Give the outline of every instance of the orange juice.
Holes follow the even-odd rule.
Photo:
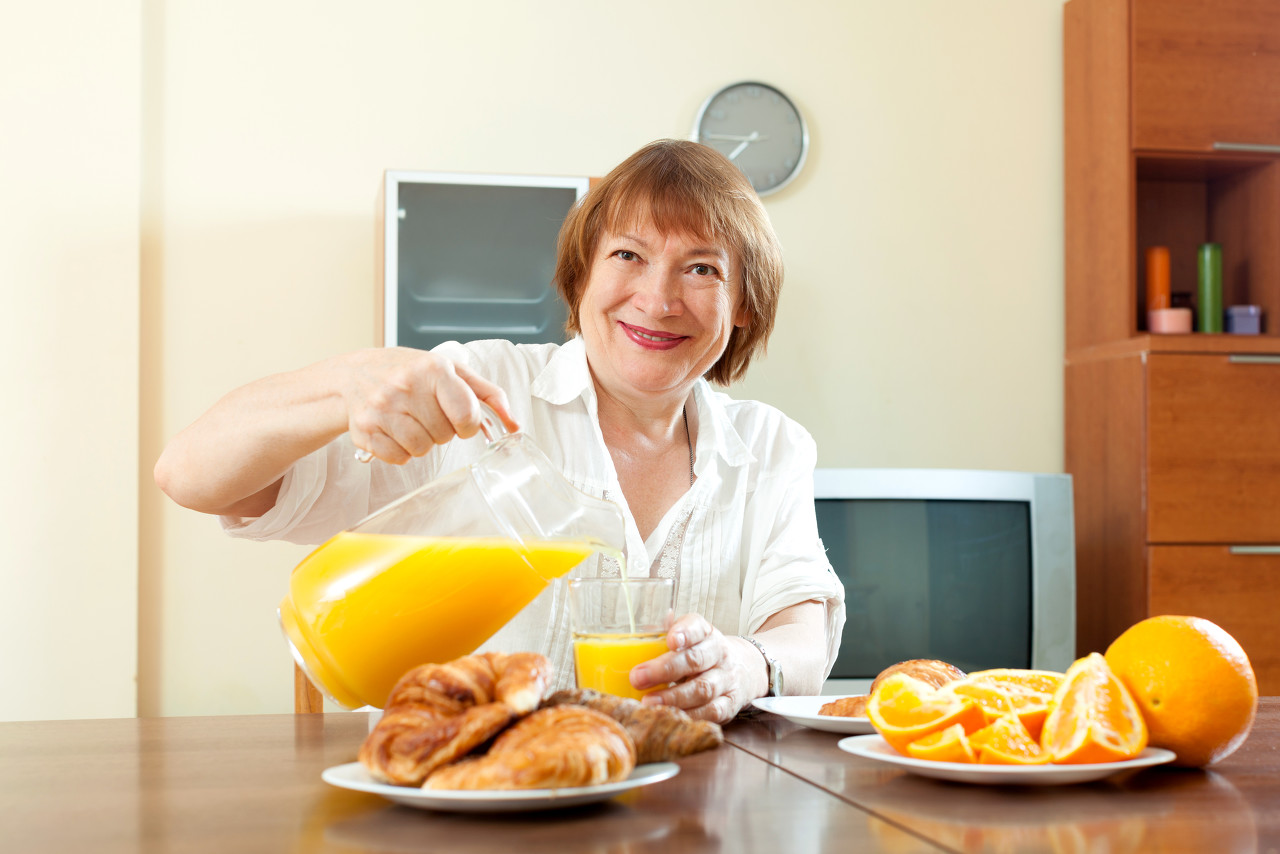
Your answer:
[[[382,706],[395,683],[407,670],[426,662],[444,662],[472,652],[537,596],[552,578],[564,575],[597,548],[584,541],[552,541],[524,544],[501,538],[432,537],[342,532],[318,548],[292,571],[289,593],[279,606],[282,626],[313,679],[336,701],[352,709],[363,705]]]
[[[641,691],[631,686],[629,676],[630,670],[636,665],[660,656],[668,651],[664,632],[638,634],[577,634],[574,638],[575,664],[578,688],[590,688],[617,696],[637,699],[657,688]]]

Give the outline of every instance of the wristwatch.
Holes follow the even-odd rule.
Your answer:
[[[752,637],[741,636],[745,640],[755,646],[763,656],[766,663],[768,683],[768,692],[765,696],[783,696],[784,683],[782,669],[777,661],[765,648],[759,641]]]

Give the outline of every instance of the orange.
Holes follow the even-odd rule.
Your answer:
[[[981,708],[969,698],[948,693],[941,693],[928,684],[903,673],[895,673],[879,685],[869,698],[866,715],[883,738],[901,754],[907,755],[907,746],[912,742],[955,724],[960,724],[966,733],[975,731],[985,725]]]
[[[925,760],[965,763],[975,763],[977,758],[965,732],[962,724],[957,723],[912,742],[907,745],[907,753],[910,757]]]
[[[1070,665],[1053,699],[1053,707],[1043,726],[1041,745],[1055,763],[1072,764],[1120,761],[1137,757],[1146,746],[1148,737],[1145,721],[1136,703],[1125,686],[1111,670],[1101,654],[1092,653]]]
[[[1038,739],[1052,700],[1052,694],[1039,692],[1011,683],[1001,683],[993,681],[975,680],[971,677],[950,683],[939,690],[968,697],[976,702],[983,710],[986,724],[992,724],[1005,715],[1012,714],[1018,717],[1033,739]]]
[[[1142,712],[1150,732],[1150,744],[1175,751],[1177,764],[1202,768],[1235,752],[1249,734],[1256,714],[1258,691],[1255,674],[1243,649],[1230,634],[1209,620],[1195,617],[1166,615],[1149,618],[1130,627],[1111,644],[1105,655],[1108,664],[1130,690]]]
[[[1052,695],[1063,680],[1063,674],[1051,671],[1007,668],[973,672],[967,677],[967,681],[984,684],[989,683],[1009,690],[1018,689],[1043,694]]]
[[[1020,765],[1045,764],[1050,761],[1050,756],[1032,737],[1016,715],[1010,714],[1001,717],[991,724],[969,737],[970,743],[977,754],[979,764],[1013,764]]]

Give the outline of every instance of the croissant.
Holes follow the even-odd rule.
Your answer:
[[[898,672],[903,672],[930,685],[937,689],[950,682],[965,678],[965,673],[951,664],[939,660],[915,659],[897,663],[881,671],[869,688],[872,694],[878,686],[891,675]]]
[[[635,767],[637,759],[635,746],[626,730],[610,717],[587,708],[567,705],[539,710],[521,720],[497,738],[486,754],[439,768],[428,777],[423,789],[475,789],[498,790],[587,786],[626,779]]]
[[[649,706],[629,698],[622,698],[588,689],[574,689],[555,692],[544,702],[544,707],[578,705],[604,713],[625,727],[636,745],[637,762],[641,764],[668,760],[692,754],[721,745],[723,739],[721,728],[714,722],[693,719],[680,709],[667,706]]]
[[[538,707],[550,683],[551,665],[545,657],[536,653],[501,654],[496,652],[468,656],[443,664],[424,664],[406,673],[391,690],[383,715],[360,748],[358,759],[375,779],[398,785],[420,785],[433,770],[459,759],[501,732],[514,720]]]
[[[844,697],[828,702],[820,707],[818,714],[822,716],[853,717],[866,717],[866,709],[869,699],[869,695],[855,695],[857,696]]]

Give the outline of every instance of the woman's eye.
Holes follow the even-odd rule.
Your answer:
[[[693,272],[699,276],[715,276],[718,272],[714,267],[704,264],[698,264],[693,267]]]
[[[617,250],[615,253],[616,256],[625,261],[629,261],[633,260],[637,257],[634,252],[627,250]]]

